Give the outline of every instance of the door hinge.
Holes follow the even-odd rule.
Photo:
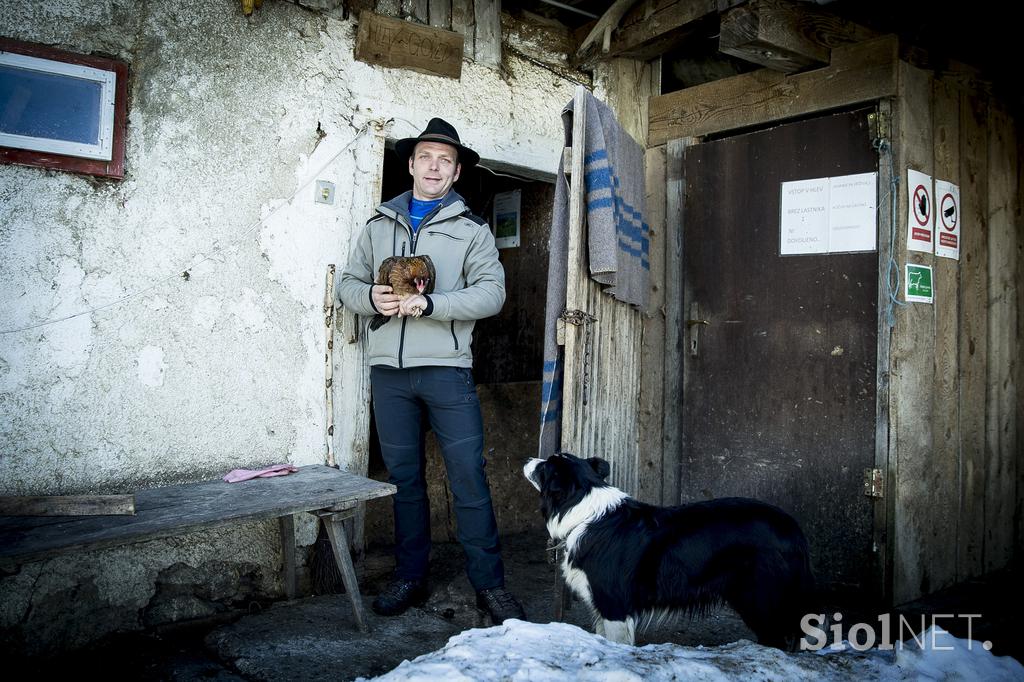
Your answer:
[[[884,498],[884,479],[882,469],[864,469],[864,494],[870,498]]]
[[[891,122],[889,114],[876,111],[872,113],[868,114],[868,124],[870,137],[873,142],[891,139]]]

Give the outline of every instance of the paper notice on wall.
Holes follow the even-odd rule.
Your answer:
[[[960,218],[960,194],[958,186],[947,181],[935,180],[936,215],[935,248],[934,253],[938,256],[959,260],[961,235]]]
[[[520,246],[521,220],[521,190],[516,189],[511,191],[498,193],[494,196],[492,229],[494,233],[496,246],[500,249],[516,247]]]
[[[877,174],[872,172],[830,178],[829,188],[830,194],[829,221],[829,253],[875,251],[877,246],[876,208],[877,186]]]
[[[934,203],[932,185],[932,177],[918,171],[907,169],[908,223],[907,248],[912,251],[933,252]]]
[[[780,255],[790,255],[824,253],[828,252],[829,226],[828,214],[829,204],[829,182],[827,177],[805,180],[783,182],[781,192]]]
[[[877,244],[876,211],[877,173],[860,174],[785,182],[781,184],[780,255],[794,255],[867,251],[875,251]]]

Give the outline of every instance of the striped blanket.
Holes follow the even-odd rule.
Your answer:
[[[608,107],[587,92],[585,137],[583,141],[588,255],[591,278],[606,286],[604,291],[619,300],[642,308],[647,306],[649,295],[649,229],[643,218],[645,193],[644,150],[621,127]],[[539,457],[543,458],[557,451],[561,444],[562,349],[556,340],[557,320],[565,309],[569,220],[569,188],[562,157],[557,178],[549,246],[549,263],[545,323],[545,337]],[[570,101],[562,111],[566,147],[571,145],[574,102]]]

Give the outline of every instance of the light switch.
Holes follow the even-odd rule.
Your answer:
[[[317,180],[314,199],[316,203],[321,203],[331,205],[334,203],[335,187],[334,183],[323,180]]]

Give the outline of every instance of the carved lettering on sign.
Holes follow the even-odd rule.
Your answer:
[[[363,62],[395,68],[404,68],[424,73],[458,79],[461,75],[463,48],[463,36],[458,33],[405,21],[380,16],[368,11],[361,12],[354,57]]]

